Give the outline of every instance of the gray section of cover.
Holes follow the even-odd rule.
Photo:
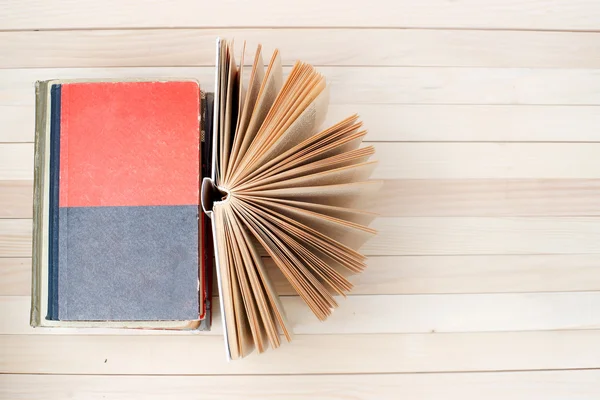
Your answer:
[[[58,304],[60,320],[198,320],[198,206],[124,206],[120,207],[81,207],[59,208],[59,273]]]

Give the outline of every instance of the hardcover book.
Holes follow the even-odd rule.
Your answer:
[[[102,326],[176,328],[197,328],[205,317],[206,283],[202,260],[203,219],[199,219],[199,199],[201,172],[200,136],[201,92],[196,81],[157,81],[95,82],[54,80],[37,84],[38,121],[36,135],[34,257],[34,283],[32,324],[44,326]]]
[[[248,65],[244,60],[245,43],[239,65],[235,60],[232,42],[218,39],[217,43],[215,89],[209,94],[193,80],[78,81],[58,80],[38,82],[35,170],[33,294],[31,322],[33,326],[68,327],[102,327],[210,330],[211,272],[215,270],[227,358],[242,358],[255,350],[260,353],[292,339],[292,330],[262,259],[269,257],[319,320],[326,320],[352,286],[349,276],[365,269],[365,257],[357,250],[377,232],[367,227],[376,215],[364,209],[382,182],[369,179],[376,162],[370,160],[375,148],[361,145],[366,132],[355,114],[329,127],[323,127],[330,93],[324,77],[309,64],[297,62],[284,80],[279,51],[275,50],[265,68],[261,45]]]

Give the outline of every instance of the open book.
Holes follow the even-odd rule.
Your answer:
[[[269,275],[275,265],[319,320],[325,320],[352,286],[348,277],[365,269],[365,257],[357,251],[376,232],[368,226],[376,215],[365,210],[381,182],[368,179],[376,163],[369,160],[375,148],[361,145],[366,133],[356,114],[323,129],[328,103],[326,79],[310,65],[297,61],[285,79],[278,50],[272,54],[266,68],[260,45],[253,60],[235,60],[232,42],[217,40],[215,93],[206,92],[194,79],[53,80],[36,83],[36,123],[33,258],[31,325],[36,327],[207,330],[211,328],[212,273],[215,269],[227,355],[231,360],[279,346],[282,339],[290,340],[293,332]],[[264,257],[272,258],[265,268]]]
[[[280,331],[289,342],[293,334],[260,256],[268,255],[319,320],[325,320],[338,304],[334,295],[345,295],[352,287],[347,275],[361,272],[365,267],[365,257],[356,250],[377,232],[367,226],[376,215],[361,209],[382,183],[368,179],[377,163],[369,160],[374,153],[373,146],[360,146],[366,133],[355,114],[323,130],[319,130],[326,116],[329,94],[325,78],[309,64],[297,62],[284,80],[280,54],[275,50],[265,70],[261,46],[258,47],[248,75],[245,70],[244,49],[238,67],[231,42],[218,41],[215,97],[212,145],[211,176],[202,182],[202,207],[211,218],[222,318],[227,354],[232,359],[244,357],[255,349],[259,352],[280,346]]]

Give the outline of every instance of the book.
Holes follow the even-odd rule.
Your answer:
[[[82,327],[199,328],[206,315],[207,292],[202,257],[203,220],[198,219],[201,171],[200,136],[201,91],[196,81],[145,81],[111,82],[53,80],[37,83],[37,110],[35,163],[32,322],[33,326]]]
[[[34,221],[34,272],[32,306],[32,326],[91,326],[160,329],[210,329],[212,274],[215,270],[226,357],[233,360],[281,346],[282,340],[291,341],[293,332],[263,260],[268,256],[318,319],[325,321],[352,287],[349,277],[365,270],[365,257],[358,249],[377,232],[368,226],[377,215],[367,210],[382,181],[369,179],[377,162],[371,160],[375,147],[361,144],[366,134],[358,115],[352,115],[328,127],[324,127],[330,92],[325,78],[313,66],[298,60],[284,78],[280,53],[276,49],[265,64],[260,44],[252,60],[245,60],[245,42],[238,65],[232,41],[217,39],[214,92],[204,92],[194,80],[113,82],[49,81],[38,83]]]

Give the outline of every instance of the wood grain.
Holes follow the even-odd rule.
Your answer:
[[[283,2],[272,0],[262,0],[259,4],[225,0],[203,4],[192,0],[141,0],[124,4],[118,0],[106,0],[101,3],[90,0],[63,0],[50,4],[43,0],[5,0],[0,7],[0,30],[123,28],[159,27],[164,28],[181,27],[384,27],[468,28],[505,29],[579,30],[597,30],[600,26],[600,6],[595,0],[555,0],[548,4],[535,0],[514,1],[490,0],[464,0],[457,2],[449,2],[442,0],[427,0],[419,2],[400,0],[390,3],[385,0],[374,0],[368,3],[356,0],[345,1],[294,0]]]
[[[596,370],[578,371],[548,371],[457,373],[338,375],[186,376],[114,376],[92,375],[0,375],[0,397],[18,400],[32,400],[41,398],[55,400],[71,397],[78,398],[100,398],[108,400],[124,400],[139,399],[156,400],[171,396],[182,398],[200,398],[210,400],[221,400],[247,398],[258,399],[291,399],[336,400],[342,398],[361,400],[373,399],[395,400],[400,396],[425,400],[436,400],[452,398],[460,398],[466,400],[478,400],[484,392],[487,400],[529,400],[533,399],[556,400],[594,400],[600,397],[600,371]]]
[[[504,254],[559,254],[598,253],[600,249],[600,220],[593,217],[566,217],[562,218],[528,217],[489,218],[483,217],[426,217],[406,218],[379,218],[372,226],[379,231],[378,236],[366,244],[361,250],[368,255],[454,255],[477,254],[485,255]]]
[[[33,214],[33,181],[29,180],[8,180],[6,181],[0,181],[0,218],[32,218]]]
[[[600,331],[580,330],[575,331],[513,332],[431,334],[296,335],[292,343],[283,345],[276,351],[268,351],[258,357],[250,357],[240,362],[226,362],[223,352],[223,338],[216,336],[169,336],[131,335],[127,336],[85,335],[0,335],[0,372],[39,374],[116,374],[123,375],[156,374],[164,375],[195,374],[212,375],[267,374],[382,373],[521,370],[598,368],[600,357]]]
[[[600,105],[600,69],[472,68],[448,67],[379,67],[374,70],[370,67],[323,66],[318,69],[326,78],[331,88],[330,103],[335,104],[361,103],[408,104],[425,104],[532,105]],[[0,105],[34,105],[34,81],[61,78],[183,78],[197,78],[202,88],[214,88],[214,67],[141,67],[137,68],[114,68],[0,69]],[[284,73],[290,71],[286,66]]]
[[[394,142],[410,141],[423,142],[433,141],[450,142],[461,141],[478,142],[595,142],[600,141],[598,133],[600,126],[600,106],[582,106],[490,105],[438,105],[418,104],[414,105],[394,104],[334,104],[329,106],[328,122],[335,122],[344,118],[350,110],[359,114],[369,132],[368,140]],[[572,129],[575,124],[578,129]]]
[[[259,28],[255,29],[192,29],[80,30],[0,32],[0,68],[113,67],[164,66],[213,66],[215,41],[216,36],[236,38],[236,54],[240,54],[243,40],[247,41],[247,60],[252,60],[254,50],[259,42],[268,54],[279,47],[284,65],[292,65],[297,58],[316,65],[379,66],[428,66],[562,68],[600,68],[600,32],[567,32],[403,29],[326,29],[320,28],[298,29],[283,28],[278,30]],[[377,43],[393,43],[393,50]]]
[[[373,176],[379,179],[504,179],[539,178],[550,179],[554,178],[575,179],[600,177],[600,144],[554,143],[438,143],[395,143],[375,144],[376,152],[375,157],[379,162]]]
[[[600,215],[600,180],[558,179],[394,179],[385,181],[377,200],[372,207],[383,216],[437,216],[441,217],[454,216],[586,216]]]
[[[34,153],[34,147],[33,143],[13,143],[9,144],[0,144],[0,180],[7,181],[33,181]]]
[[[350,113],[358,113],[369,133],[368,140],[374,142],[430,142],[434,141],[455,142],[599,142],[600,137],[597,133],[600,128],[600,106],[573,106],[492,105],[414,105],[392,104],[362,104],[330,105],[327,119],[323,126],[328,126],[345,118]],[[34,106],[31,104],[18,106],[0,105],[0,118],[4,123],[4,128],[0,132],[0,142],[33,142],[35,114]],[[573,124],[577,124],[577,129],[573,131]]]
[[[27,106],[16,106],[4,105],[0,107],[0,119],[3,124],[3,128],[0,132],[0,143],[5,142],[33,142],[35,131],[35,108],[33,105]]]
[[[8,257],[12,258],[17,257],[31,257],[32,245],[32,237],[33,225],[32,220],[26,219],[0,219],[0,258]]]
[[[31,276],[32,262],[31,258],[0,258],[0,295],[6,296],[31,295]]]

